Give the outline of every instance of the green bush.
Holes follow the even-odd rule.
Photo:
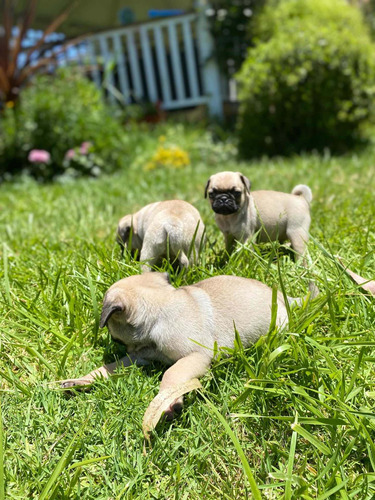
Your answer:
[[[238,75],[240,86],[239,97],[241,102],[238,126],[240,152],[246,157],[264,155],[287,154],[309,150],[323,150],[327,148],[340,153],[361,139],[362,127],[374,115],[375,73],[375,46],[371,41],[358,9],[349,5],[343,0],[284,0],[276,5],[272,3],[265,8],[258,18],[257,39],[255,47],[249,50],[248,56]]]
[[[108,172],[120,167],[128,148],[126,135],[120,123],[112,117],[102,98],[100,90],[91,82],[76,72],[61,70],[54,76],[39,76],[30,87],[24,90],[20,99],[14,108],[5,110],[0,120],[0,178],[25,171],[40,180],[50,180],[62,174],[73,176],[82,175],[98,175],[101,171]],[[50,155],[50,161],[43,163],[30,162],[28,158],[31,150],[46,150]],[[67,152],[75,148],[75,154],[71,154],[66,157]],[[89,143],[89,147],[80,148],[82,143]]]

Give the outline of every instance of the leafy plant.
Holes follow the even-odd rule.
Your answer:
[[[369,27],[373,37],[374,37],[375,33],[375,0],[348,0],[351,4],[356,6],[362,11],[364,18],[365,22],[367,23]]]
[[[24,11],[20,17],[18,24],[18,32],[17,36],[13,37],[12,32],[12,28],[18,23],[15,15],[15,2],[11,0],[2,0],[2,9],[3,27],[0,31],[0,102],[14,102],[18,97],[21,89],[30,79],[34,75],[39,71],[54,62],[57,55],[66,50],[67,46],[78,42],[78,38],[70,41],[62,45],[59,50],[51,54],[47,54],[54,44],[47,41],[48,35],[56,31],[61,24],[65,21],[71,11],[78,2],[74,0],[46,27],[40,39],[32,46],[27,49],[24,48],[24,39],[25,39],[34,19],[37,4],[37,0],[28,0]],[[20,57],[21,54],[25,56],[22,61]]]
[[[363,125],[374,116],[375,75],[375,46],[371,40],[359,10],[342,0],[286,0],[276,5],[270,3],[259,17],[257,30],[258,42],[249,52],[239,74],[241,108],[238,126],[241,153],[245,156],[258,156],[264,154],[288,154],[298,151],[328,148],[339,152],[343,151],[362,139]]]
[[[24,90],[22,97],[14,108],[6,109],[0,124],[0,176],[15,174],[26,170],[34,177],[40,180],[50,180],[62,174],[77,175],[82,174],[97,175],[102,171],[106,172],[114,170],[122,165],[124,155],[128,152],[127,139],[120,123],[113,118],[103,99],[100,90],[91,82],[77,72],[78,71],[59,70],[55,76],[40,75],[34,81],[33,85]],[[33,161],[32,150],[41,150],[50,154],[47,161]],[[81,144],[91,143],[89,148],[83,155],[80,149]],[[77,148],[77,153],[69,158],[68,151]]]

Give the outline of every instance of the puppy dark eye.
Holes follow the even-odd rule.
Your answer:
[[[212,192],[209,192],[209,198],[213,198],[215,194],[214,191],[210,191]]]
[[[241,195],[241,191],[235,190],[233,190],[233,195],[234,193],[235,198],[239,198]]]

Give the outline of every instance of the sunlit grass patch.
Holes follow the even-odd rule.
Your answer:
[[[0,187],[1,274],[0,359],[1,418],[0,433],[0,497],[4,488],[6,498],[197,498],[251,498],[250,470],[257,489],[264,498],[373,498],[375,494],[374,371],[374,298],[363,293],[344,273],[334,256],[339,254],[351,267],[368,278],[374,278],[374,154],[371,149],[352,157],[336,158],[309,156],[237,164],[230,142],[214,144],[205,132],[177,127],[167,131],[165,127],[145,138],[134,163],[121,173],[96,180],[82,180],[62,185],[41,186],[28,180]],[[201,264],[184,273],[163,264],[177,287],[221,273],[256,278],[297,298],[307,294],[309,280],[315,280],[321,292],[317,299],[290,310],[290,328],[261,338],[253,348],[243,350],[240,345],[226,357],[221,356],[202,380],[203,392],[188,395],[182,415],[172,422],[160,422],[153,435],[152,447],[143,455],[142,415],[157,392],[163,366],[157,363],[143,368],[131,366],[108,381],[96,381],[91,391],[68,397],[58,388],[57,379],[79,376],[123,353],[123,348],[111,342],[106,331],[98,329],[98,316],[104,291],[116,280],[140,272],[140,265],[127,254],[123,257],[114,237],[118,219],[154,200],[182,198],[198,207],[206,224],[208,241]],[[224,243],[203,193],[208,176],[219,170],[240,170],[251,179],[253,189],[275,189],[289,192],[298,183],[307,183],[313,191],[311,238],[308,247],[308,269],[294,263],[284,247],[239,245],[229,260],[224,257]],[[191,164],[182,169],[145,172],[142,167],[157,146],[158,137],[164,134],[189,153]]]

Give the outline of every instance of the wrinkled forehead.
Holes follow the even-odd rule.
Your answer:
[[[164,286],[169,283],[169,278],[168,273],[155,272],[151,272],[138,275],[133,275],[122,279],[114,283],[107,291],[107,295],[111,297],[121,296],[125,293],[141,293],[146,288],[158,286]]]
[[[224,190],[224,189],[229,190],[234,188],[238,188],[242,189],[243,185],[240,177],[238,173],[232,172],[222,172],[224,173],[217,174],[211,177],[209,189],[213,189]]]
[[[120,219],[119,223],[119,227],[124,228],[129,227],[132,225],[132,221],[133,217],[132,214],[128,214],[130,215],[126,215]]]

